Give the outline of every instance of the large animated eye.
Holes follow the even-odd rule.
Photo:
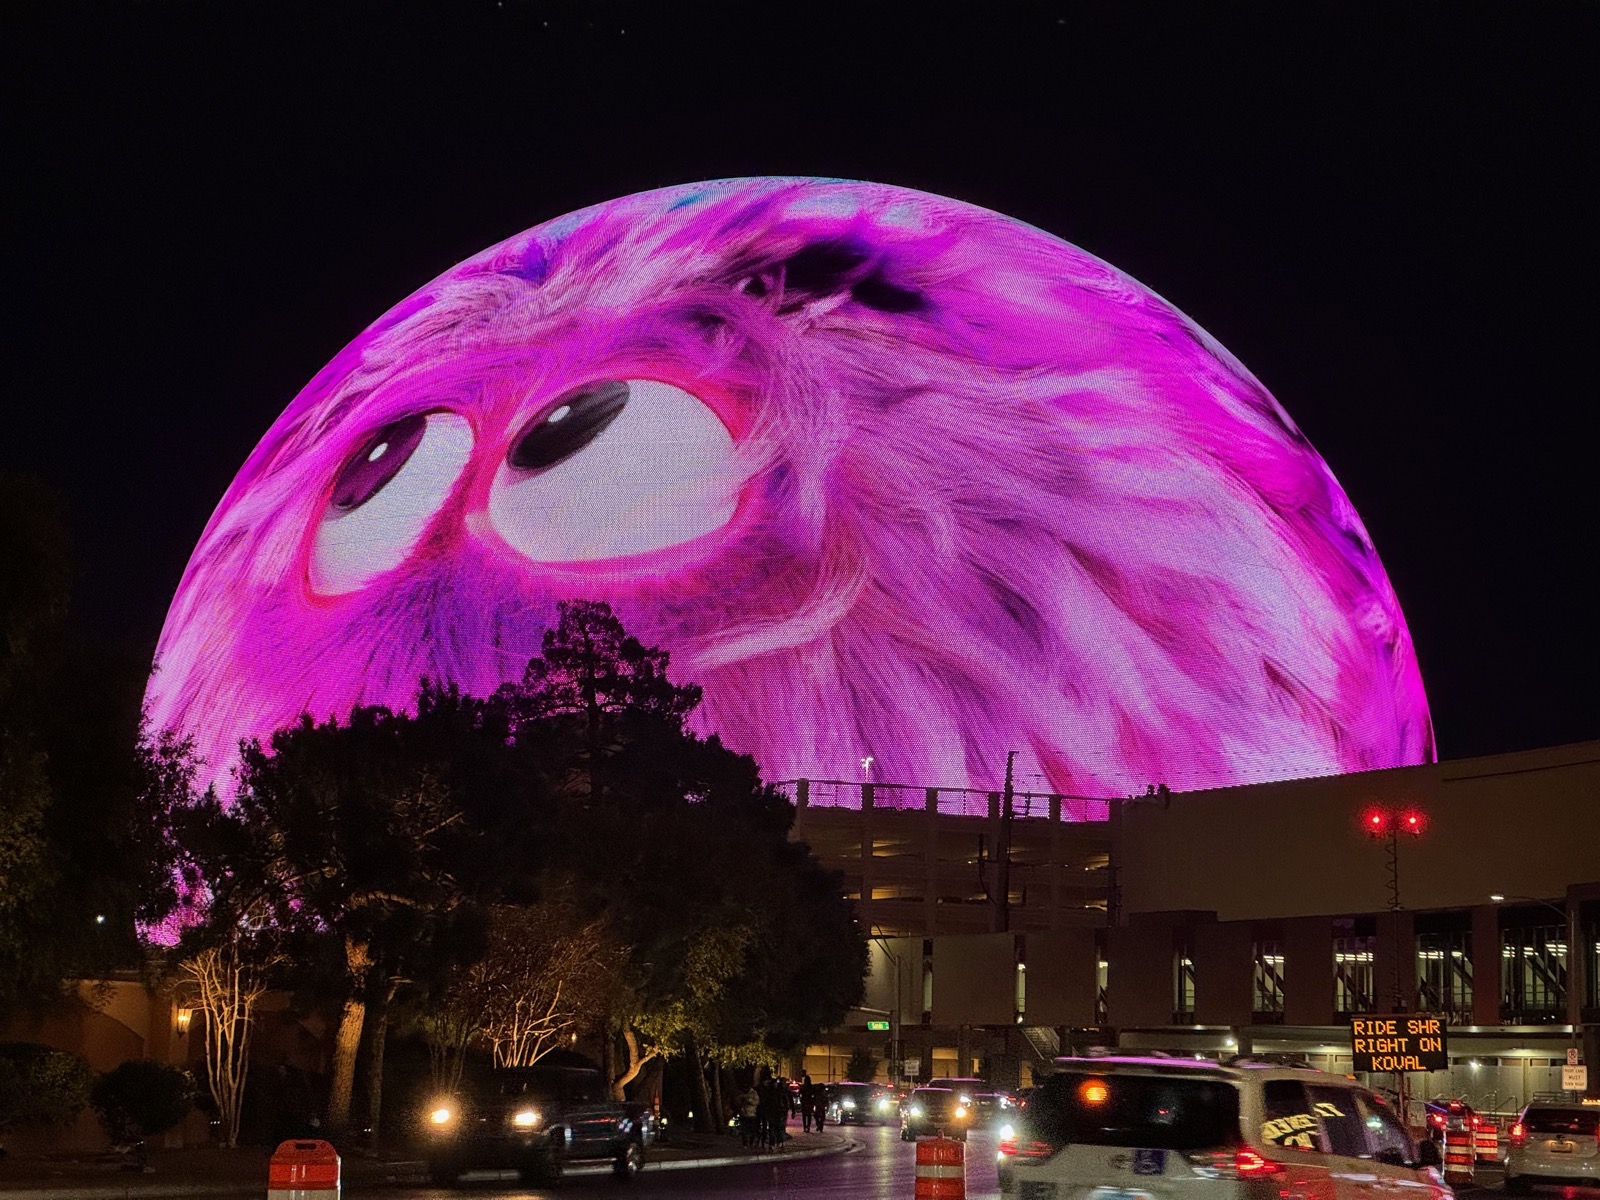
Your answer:
[[[676,545],[721,528],[735,513],[739,484],[733,439],[717,415],[691,393],[656,380],[611,380],[589,384],[560,396],[514,434],[505,462],[490,491],[490,521],[510,545],[537,562],[577,562],[628,556]]]
[[[437,412],[404,417],[373,432],[349,459],[335,481],[329,504],[316,533],[310,564],[310,585],[321,594],[337,594],[355,590],[403,561],[421,537],[430,519],[439,511],[469,459],[473,436],[468,422],[458,414]]]
[[[570,457],[595,440],[622,412],[630,397],[630,385],[621,381],[607,381],[578,389],[565,395],[526,428],[513,444],[508,454],[508,464],[517,470],[537,470],[550,468]]]

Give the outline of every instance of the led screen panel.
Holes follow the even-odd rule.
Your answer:
[[[265,735],[303,712],[338,715],[357,702],[405,707],[424,675],[482,694],[521,674],[562,598],[606,599],[636,636],[670,650],[675,675],[705,687],[698,725],[756,757],[768,779],[861,777],[931,786],[995,788],[1014,749],[1021,786],[1091,797],[1130,794],[1156,781],[1181,790],[1430,762],[1432,731],[1409,631],[1369,535],[1325,464],[1263,385],[1191,320],[1115,268],[1036,228],[956,201],[873,183],[747,178],[629,196],[545,223],[461,263],[385,313],[315,376],[268,431],[228,489],[188,564],[165,625],[147,698],[154,723],[192,732],[213,776],[224,778],[241,738]]]

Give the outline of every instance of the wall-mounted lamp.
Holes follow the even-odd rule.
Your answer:
[[[175,1030],[180,1035],[187,1035],[189,1031],[193,1013],[193,1009],[188,1007],[176,1007],[174,1017]]]

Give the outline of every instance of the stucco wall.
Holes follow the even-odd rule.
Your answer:
[[[1359,815],[1372,804],[1421,807],[1430,825],[1422,839],[1400,839],[1401,900],[1407,909],[1460,908],[1484,904],[1490,892],[1543,898],[1563,895],[1568,885],[1600,877],[1600,741],[1546,750],[1345,776],[1173,795],[1168,803],[1125,802],[1112,822],[1123,914],[1189,909],[1214,911],[1220,921],[1383,911],[1388,906],[1385,848],[1359,831]]]

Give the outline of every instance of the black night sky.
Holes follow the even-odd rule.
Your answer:
[[[77,616],[113,637],[151,648],[189,550],[237,467],[288,400],[336,350],[391,304],[464,256],[561,212],[645,188],[729,175],[806,174],[872,179],[946,194],[1028,220],[1117,265],[1186,311],[1253,370],[1303,427],[1345,486],[1376,540],[1412,625],[1445,758],[1600,737],[1595,589],[1600,532],[1595,465],[1596,348],[1600,343],[1600,4],[1559,2],[1077,4],[1061,0],[709,4],[452,0],[374,3],[219,0],[13,3],[0,18],[8,378],[0,466],[39,472],[70,498],[83,570]]]

